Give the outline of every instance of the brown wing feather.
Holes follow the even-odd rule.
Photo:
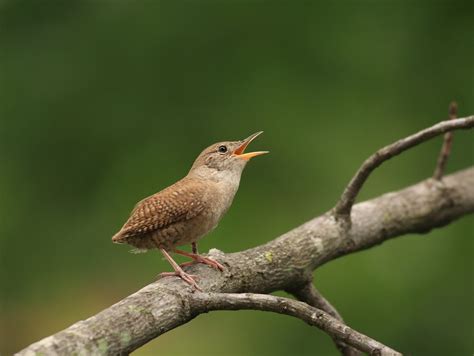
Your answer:
[[[114,236],[114,240],[119,241],[134,236],[145,235],[157,230],[165,228],[175,223],[193,218],[202,212],[204,208],[203,198],[205,194],[205,184],[198,180],[185,179],[181,180],[169,187],[155,194],[144,199],[138,203],[132,211],[130,217],[119,232]]]

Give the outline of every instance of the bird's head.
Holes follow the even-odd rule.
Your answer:
[[[202,151],[195,161],[190,171],[190,174],[195,174],[207,178],[208,176],[217,178],[229,174],[236,174],[240,175],[246,164],[251,158],[267,153],[268,151],[245,152],[245,150],[252,141],[263,132],[261,131],[253,134],[244,140],[236,141],[226,141],[213,144]]]

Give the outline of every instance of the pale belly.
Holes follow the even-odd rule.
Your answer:
[[[197,241],[206,235],[217,226],[218,222],[212,215],[206,214],[202,214],[189,220],[177,223],[165,229],[158,231],[154,234],[153,239],[166,249],[172,249],[178,246],[190,244]]]

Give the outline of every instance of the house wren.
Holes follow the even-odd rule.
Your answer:
[[[196,159],[188,174],[176,183],[153,195],[142,200],[136,205],[124,226],[111,238],[114,243],[127,243],[137,248],[146,250],[156,248],[160,250],[173,267],[174,272],[165,272],[160,276],[178,276],[194,288],[200,290],[193,276],[183,271],[182,266],[194,263],[203,263],[223,271],[223,266],[218,262],[210,258],[199,255],[197,251],[197,241],[215,228],[231,205],[238,188],[242,172],[248,161],[253,157],[267,153],[267,151],[244,153],[246,147],[262,132],[258,132],[243,140],[216,143],[205,149]],[[173,260],[168,251],[177,253],[189,257],[194,260],[180,266]],[[176,246],[192,244],[192,253],[176,249]]]

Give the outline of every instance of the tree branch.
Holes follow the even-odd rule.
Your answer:
[[[324,296],[315,288],[311,280],[302,286],[293,290],[289,290],[288,292],[295,296],[299,300],[304,302],[309,305],[324,311],[342,323],[344,323],[344,320],[338,312]],[[342,340],[334,335],[330,335],[332,338],[336,346],[340,351],[342,355],[349,356],[357,356],[362,354],[358,350],[348,345]]]
[[[312,326],[315,326],[325,331],[334,338],[339,339],[352,346],[371,355],[400,355],[402,354],[374,340],[369,337],[354,330],[322,310],[308,305],[308,304],[285,298],[270,295],[245,293],[241,294],[217,293],[195,293],[191,298],[192,309],[199,314],[210,311],[217,310],[240,310],[244,309],[268,311],[297,317]]]
[[[288,291],[290,293],[295,296],[298,300],[302,301],[316,308],[321,309],[333,317],[343,322],[343,318],[338,312],[330,303],[314,286],[311,282],[306,283],[300,288]]]
[[[443,144],[440,152],[438,158],[436,167],[433,176],[434,179],[440,180],[443,176],[446,164],[451,151],[452,142],[453,136],[453,132],[446,132],[443,139]],[[449,108],[449,120],[456,120],[458,107],[456,102],[451,102]]]
[[[352,225],[350,230],[343,229],[330,212],[317,217],[265,244],[242,252],[226,254],[214,249],[209,254],[227,267],[222,273],[201,265],[192,266],[186,269],[191,273],[199,275],[200,288],[208,292],[235,293],[245,292],[268,293],[278,290],[292,290],[307,282],[313,270],[319,266],[338,257],[374,246],[392,238],[410,233],[423,233],[448,223],[474,211],[474,166],[465,170],[444,177],[442,181],[428,179],[410,187],[355,205],[352,210]],[[34,352],[48,355],[82,353],[122,354],[130,352],[162,334],[189,321],[195,317],[189,302],[191,291],[183,282],[175,278],[165,278],[151,284],[92,317],[33,344],[21,351],[18,355],[30,355]]]
[[[350,221],[351,209],[361,188],[373,170],[389,159],[412,147],[443,133],[454,130],[472,128],[474,125],[474,116],[463,118],[443,121],[429,128],[422,130],[417,133],[397,141],[380,149],[368,158],[362,165],[350,181],[336,205],[334,209],[334,215],[338,218],[342,218]]]

